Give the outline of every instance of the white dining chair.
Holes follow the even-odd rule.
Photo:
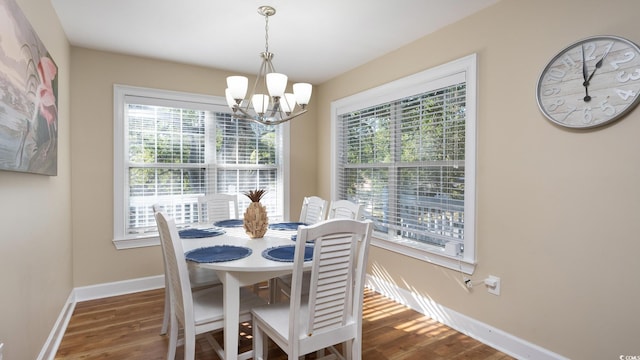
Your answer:
[[[327,208],[328,202],[320,197],[314,196],[309,197],[305,197],[302,204],[299,222],[309,225],[314,224],[320,221],[324,220],[327,212]]]
[[[362,308],[365,272],[372,229],[372,222],[343,219],[332,219],[314,225],[299,227],[294,257],[292,292],[288,303],[273,303],[252,309],[254,360],[264,360],[268,350],[268,337],[286,353],[289,360],[297,359],[303,355],[327,349],[335,356],[355,360],[360,360],[362,353]],[[304,252],[307,240],[314,240],[314,247],[308,296],[302,295]],[[333,345],[343,344],[342,355]]]
[[[190,284],[193,289],[200,289],[211,286],[220,286],[222,285],[215,271],[195,266],[188,264],[188,268]],[[164,304],[163,321],[160,333],[160,335],[165,335],[168,329],[171,316],[171,310],[169,286],[169,278],[165,275],[168,273],[167,268],[167,264],[164,246],[161,241],[161,246],[163,257],[163,264],[165,276],[164,278],[165,286],[165,293]],[[161,207],[158,203],[152,206],[155,217],[156,213],[161,211]]]
[[[198,197],[199,222],[211,225],[212,222],[221,220],[236,219],[240,218],[237,195],[233,194],[214,193]]]
[[[309,197],[304,197],[299,222],[309,225],[317,223],[324,220],[327,213],[327,209],[328,201],[316,196]],[[274,279],[270,284],[275,287],[275,291],[273,291],[274,297],[272,300],[276,301],[280,298],[280,294],[283,294],[288,297],[289,295],[291,283],[291,275],[285,275]]]
[[[211,336],[210,332],[222,330],[224,325],[223,289],[219,286],[194,291],[191,287],[183,247],[174,220],[168,217],[162,212],[156,212],[155,216],[164,252],[167,272],[165,276],[169,278],[169,287],[171,308],[169,342],[167,359],[175,359],[176,349],[179,343],[178,334],[179,327],[183,329],[183,336],[180,342],[184,344],[184,358],[191,360],[195,358],[195,340],[197,335],[206,334],[207,340],[220,358],[224,358],[224,351],[218,342]],[[250,311],[252,307],[263,305],[267,302],[246,289],[241,289],[240,312],[240,321],[245,322],[251,319]],[[251,357],[251,351],[239,355],[238,359],[247,359]]]
[[[339,200],[335,201],[331,201],[327,217],[329,219],[343,219],[362,220],[362,205],[346,200]],[[292,280],[290,275],[286,275],[277,278],[275,283],[276,287],[276,293],[279,297],[280,293],[288,298],[291,291],[291,284]],[[308,288],[303,288],[303,295],[308,292]],[[303,274],[305,278],[309,276],[309,272],[308,271]]]
[[[328,212],[327,217],[329,219],[341,218],[345,219],[362,220],[362,205],[357,203],[352,202],[348,200],[335,200],[331,201]]]

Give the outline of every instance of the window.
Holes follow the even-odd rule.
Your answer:
[[[476,56],[472,55],[452,62],[334,102],[332,109],[336,153],[334,157],[334,193],[337,198],[347,199],[363,204],[366,216],[374,221],[376,245],[411,256],[472,273],[475,260],[474,208],[475,204],[475,112]]]
[[[286,126],[267,126],[233,118],[224,98],[115,85],[114,90],[114,241],[117,248],[139,247],[158,244],[152,205],[157,204],[177,221],[178,227],[200,222],[197,206],[198,197],[211,193],[223,193],[238,194],[239,209],[245,209],[251,201],[241,194],[252,189],[266,189],[267,193],[262,201],[273,221],[283,220],[285,191],[284,152],[284,132],[289,130]]]

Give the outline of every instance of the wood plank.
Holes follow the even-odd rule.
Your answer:
[[[162,322],[164,289],[137,293],[77,303],[55,359],[138,359],[142,360],[165,359],[168,345],[168,337],[159,335]],[[363,309],[363,360],[413,360],[434,359],[508,360],[512,358],[498,351],[370,290],[365,290]],[[204,338],[198,338],[196,349],[196,359],[219,359]],[[252,340],[250,323],[241,324],[239,347],[241,352],[250,349]],[[287,359],[284,353],[272,343],[268,359],[275,360]],[[183,348],[178,347],[176,359],[183,358]],[[213,335],[222,344],[222,332]],[[266,297],[268,289],[262,287],[261,295]],[[316,359],[314,353],[306,359]]]

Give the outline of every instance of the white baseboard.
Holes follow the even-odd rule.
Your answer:
[[[367,275],[366,286],[375,291],[414,310],[477,340],[502,352],[518,359],[553,360],[569,360],[567,358],[481,322],[436,303],[432,300],[398,287],[375,276]]]
[[[156,289],[164,287],[164,275],[159,275],[157,276],[147,277],[109,283],[100,284],[75,288],[74,290],[76,302],[91,300],[121,295],[138,292]]]
[[[156,289],[164,287],[164,275],[157,275],[159,276],[148,277],[122,281],[75,288],[71,292],[54,326],[37,359],[38,360],[53,360],[56,354],[74,310],[77,302],[127,294],[132,293]]]
[[[53,360],[56,354],[74,310],[76,303],[74,299],[73,289],[65,303],[61,312],[40,353],[37,358],[37,360]]]

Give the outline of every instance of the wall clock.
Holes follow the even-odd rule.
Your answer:
[[[539,108],[548,119],[559,125],[571,128],[590,128],[600,126],[619,119],[635,107],[640,102],[640,48],[629,40],[615,36],[597,36],[584,39],[568,46],[552,58],[542,72],[538,80],[536,95]]]

